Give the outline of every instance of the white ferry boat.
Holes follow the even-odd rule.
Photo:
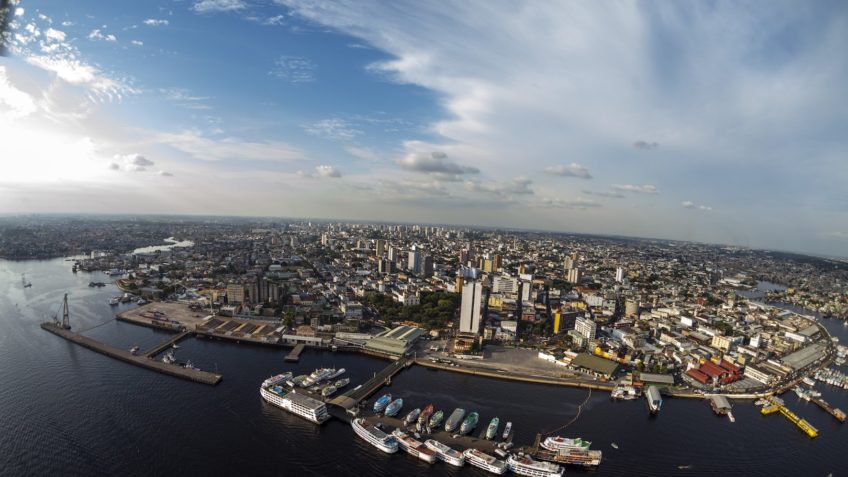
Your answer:
[[[327,377],[326,380],[331,380],[336,378],[340,376],[346,372],[345,368],[339,368],[341,369],[336,370]]]
[[[505,473],[508,468],[507,464],[503,461],[484,453],[478,449],[470,448],[463,452],[464,459],[469,464],[495,474],[501,475]]]
[[[438,441],[431,439],[425,440],[425,445],[436,453],[437,458],[451,465],[461,467],[465,464],[465,459],[462,453]]]
[[[395,429],[392,434],[396,439],[399,447],[411,455],[420,459],[425,462],[432,464],[436,462],[437,458],[437,453],[423,444],[419,441],[408,434],[399,429]]]
[[[517,474],[535,477],[563,477],[564,471],[562,466],[549,462],[537,461],[526,455],[516,454],[512,454],[507,459],[507,465],[510,470]]]
[[[292,377],[292,372],[286,372],[271,377],[267,379],[262,383],[262,387],[266,387],[286,381],[290,380]]]
[[[336,370],[331,368],[319,368],[309,375],[309,376],[304,382],[304,387],[309,387],[328,379],[336,373]]]
[[[611,394],[611,398],[615,399],[628,400],[633,400],[639,398],[639,392],[635,387],[631,386],[618,386],[612,390]]]
[[[356,418],[351,421],[352,428],[357,435],[375,447],[386,453],[395,453],[398,449],[398,443],[394,436],[388,435],[363,418]]]
[[[557,436],[553,437],[547,437],[541,444],[542,447],[553,452],[558,452],[562,450],[573,449],[580,449],[587,450],[591,445],[591,441],[585,441],[580,438],[568,438]]]
[[[308,420],[319,425],[329,419],[329,414],[324,403],[320,401],[298,393],[293,390],[287,389],[279,385],[274,385],[267,387],[260,387],[260,394],[267,402]]]

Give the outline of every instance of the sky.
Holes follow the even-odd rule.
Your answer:
[[[848,3],[841,1],[608,1],[521,2],[463,0],[458,2],[279,0],[92,1],[19,1],[13,6],[6,55],[0,61],[0,213],[152,213],[272,216],[491,226],[677,239],[848,257]]]

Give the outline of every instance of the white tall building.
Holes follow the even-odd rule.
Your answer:
[[[616,269],[615,281],[620,283],[623,282],[624,276],[624,270],[621,266]]]
[[[493,280],[493,293],[501,293],[510,294],[517,293],[518,289],[518,281],[516,278],[508,276],[496,276]]]
[[[582,317],[577,317],[575,321],[575,331],[579,333],[587,339],[591,340],[595,338],[597,325],[594,321],[588,318]]]
[[[462,289],[461,304],[461,311],[459,333],[465,333],[476,334],[479,332],[482,309],[482,305],[481,301],[483,288],[481,283],[476,281],[464,284]]]
[[[567,277],[567,281],[574,284],[578,284],[582,278],[582,274],[579,268],[573,268],[568,271]]]

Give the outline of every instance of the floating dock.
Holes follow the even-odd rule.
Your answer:
[[[285,358],[285,362],[298,362],[301,354],[305,348],[305,344],[297,344]]]
[[[48,322],[41,324],[41,328],[74,343],[94,351],[119,360],[164,374],[183,379],[204,384],[215,385],[221,381],[222,375],[214,373],[187,368],[173,364],[167,364],[145,356],[134,355],[129,351],[117,348],[66,329],[57,323]],[[172,340],[168,340],[169,347]]]
[[[800,418],[790,410],[784,406],[781,402],[772,397],[768,397],[767,399],[769,403],[761,409],[761,414],[766,415],[779,412],[791,421],[811,438],[816,438],[819,431],[805,420]]]
[[[828,403],[820,398],[816,397],[811,397],[810,400],[817,405],[822,409],[832,415],[836,419],[840,422],[844,422],[846,419],[846,414],[838,408],[834,408]]]

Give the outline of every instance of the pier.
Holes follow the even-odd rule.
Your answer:
[[[846,419],[846,414],[838,408],[833,408],[830,404],[818,397],[811,397],[810,400],[817,405],[822,409],[827,412],[840,422],[844,422]]]
[[[285,358],[285,362],[298,362],[301,354],[305,348],[305,344],[297,344],[292,350]]]
[[[783,415],[792,422],[810,437],[815,438],[818,434],[818,430],[805,420],[800,418],[790,410],[784,406],[782,402],[772,397],[767,398],[770,404],[765,406],[761,410],[761,414],[766,415],[774,413],[779,411]]]
[[[370,379],[350,392],[346,393],[331,400],[329,404],[343,408],[349,412],[385,385],[391,384],[391,378],[415,362],[408,358],[401,358],[377,373]]]
[[[66,329],[59,324],[51,322],[41,324],[42,329],[61,337],[69,341],[94,351],[118,360],[167,375],[203,384],[214,385],[218,384],[222,378],[220,374],[185,368],[174,364],[167,364],[145,356],[137,356],[126,350],[120,349]],[[171,340],[168,341],[170,347]]]
[[[156,346],[143,354],[149,358],[155,358],[159,354],[165,351],[170,348],[174,345],[182,341],[187,338],[191,337],[194,333],[190,331],[183,331],[172,338]]]

